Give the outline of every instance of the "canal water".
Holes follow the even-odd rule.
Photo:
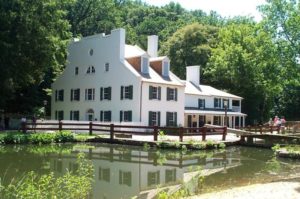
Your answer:
[[[269,182],[299,175],[300,167],[299,161],[282,159],[275,158],[272,151],[268,149],[241,147],[230,147],[223,150],[194,151],[164,150],[151,149],[144,147],[134,147],[117,145],[97,144],[65,144],[63,145],[47,145],[43,146],[21,145],[16,145],[0,146],[0,176],[2,184],[7,184],[13,179],[21,178],[24,174],[30,171],[34,171],[39,174],[46,174],[52,172],[57,176],[61,176],[68,170],[72,171],[77,169],[76,159],[78,152],[84,152],[87,158],[91,160],[94,166],[94,177],[92,197],[96,199],[108,199],[131,198],[135,196],[138,198],[153,198],[159,189],[171,193],[181,188],[197,194],[263,182]]]

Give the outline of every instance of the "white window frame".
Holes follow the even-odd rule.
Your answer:
[[[85,100],[87,101],[91,101],[95,100],[95,89],[93,88],[89,88],[85,89]]]

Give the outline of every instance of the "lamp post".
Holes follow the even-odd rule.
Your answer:
[[[227,127],[227,112],[228,104],[228,100],[224,100],[224,103],[223,103],[225,111],[224,125],[225,126]]]
[[[44,107],[44,119],[46,119],[46,112],[47,100],[45,100],[43,101]]]

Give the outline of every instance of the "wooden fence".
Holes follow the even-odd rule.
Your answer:
[[[280,126],[276,126],[262,125],[257,125],[255,126],[248,126],[237,128],[239,129],[251,132],[263,134],[266,133],[270,133],[272,134],[273,132],[277,132],[279,133],[281,129],[281,127]]]
[[[95,122],[76,123],[64,122],[61,121],[57,122],[51,122],[25,123],[25,122],[21,124],[22,131],[26,134],[26,131],[47,131],[51,130],[56,131],[68,130],[79,131],[88,131],[90,136],[95,132],[105,132],[109,133],[111,140],[115,139],[115,136],[122,135],[130,135],[128,136],[137,135],[153,135],[153,140],[156,141],[158,140],[159,132],[163,131],[163,135],[175,136],[179,136],[179,141],[182,142],[184,136],[202,136],[202,140],[205,141],[207,136],[214,135],[222,135],[222,140],[226,140],[227,131],[227,127],[205,127],[197,128],[175,127],[170,127],[148,126],[141,126],[137,125],[133,126],[127,125],[103,124]]]

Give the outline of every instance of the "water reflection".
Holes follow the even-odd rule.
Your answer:
[[[145,149],[141,147],[133,147],[116,145],[99,144],[95,145],[59,145],[37,146],[0,146],[0,176],[5,184],[14,178],[20,178],[24,172],[33,171],[41,174],[52,172],[57,176],[63,175],[67,170],[72,171],[78,170],[77,159],[77,153],[84,152],[89,159],[93,161],[94,169],[93,198],[108,198],[112,199],[116,198],[130,198],[134,196],[138,196],[138,198],[153,198],[157,192],[158,187],[166,189],[170,193],[178,189],[184,184],[189,184],[192,191],[196,193],[217,189],[228,188],[260,182],[266,180],[270,180],[284,176],[294,175],[299,172],[298,161],[282,161],[274,158],[272,150],[240,147],[232,147],[222,151],[186,151]],[[199,184],[199,180],[193,181],[199,175],[206,175],[204,184]]]

